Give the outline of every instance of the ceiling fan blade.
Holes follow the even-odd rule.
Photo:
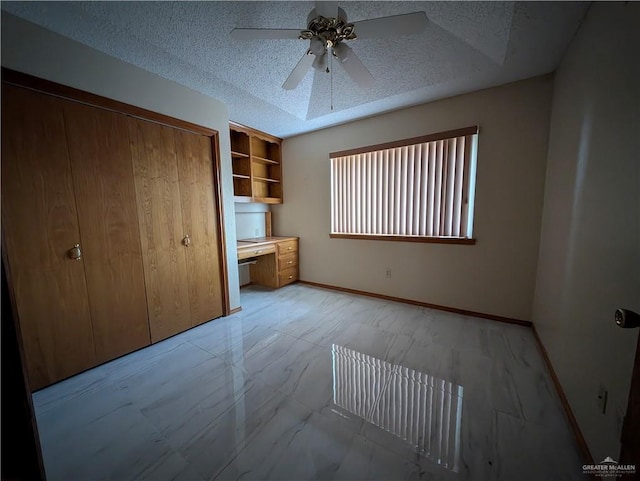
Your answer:
[[[338,43],[334,48],[338,61],[343,67],[347,73],[357,85],[364,89],[371,87],[374,83],[374,79],[371,74],[352,49],[343,43]]]
[[[309,53],[305,53],[288,77],[282,86],[283,89],[288,90],[294,90],[306,75],[308,71],[311,67],[315,59],[314,55]]]
[[[358,38],[366,39],[367,38],[378,38],[388,36],[393,36],[408,35],[422,32],[428,24],[428,19],[424,11],[393,16],[376,18],[357,22],[354,22],[354,30]]]
[[[315,13],[320,16],[327,18],[335,18],[338,13],[338,1],[315,1]]]
[[[300,30],[288,29],[265,29],[243,28],[236,28],[231,31],[231,38],[238,40],[269,39],[298,39],[300,34]]]

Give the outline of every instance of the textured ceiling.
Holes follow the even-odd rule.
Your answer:
[[[308,47],[308,41],[298,40],[239,41],[229,38],[232,28],[306,28],[306,18],[315,2],[250,2],[205,2],[2,2],[1,9],[127,62],[221,100],[227,104],[231,120],[280,136],[285,137],[404,107],[554,71],[588,8],[586,2],[340,2],[350,22],[417,11],[425,11],[430,22],[423,33],[393,38],[357,39],[349,44],[375,78],[374,87],[364,90],[355,85],[338,64],[330,74],[311,70],[295,90],[287,91],[280,87]]]

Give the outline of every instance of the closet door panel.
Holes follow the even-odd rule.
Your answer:
[[[173,129],[152,123],[130,118],[129,125],[140,231],[145,277],[150,328],[152,342],[156,342],[191,327],[189,303],[188,282],[185,259],[185,247],[182,242],[186,233],[183,230],[180,203],[180,195]]]
[[[179,130],[174,130],[175,137],[180,185],[182,216],[185,231],[190,237],[190,245],[186,250],[187,269],[189,281],[189,296],[192,325],[197,325],[221,316],[223,312],[220,262],[218,246],[219,242],[216,206],[214,197],[213,172],[213,158],[210,138]]]
[[[150,344],[144,277],[139,231],[127,117],[121,114],[65,100],[64,107],[80,228],[97,359],[101,363]]]
[[[7,257],[25,351],[26,365],[31,389],[37,389],[93,366],[96,362],[84,269],[84,260],[77,261],[70,258],[68,252],[80,239],[62,107],[59,99],[17,87],[2,85],[2,225]]]

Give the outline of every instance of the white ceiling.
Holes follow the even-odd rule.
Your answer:
[[[235,41],[228,34],[235,27],[266,28],[306,28],[307,17],[315,2],[261,1],[153,2],[2,2],[1,9],[120,59],[225,102],[232,120],[282,137],[286,137],[388,111],[551,72],[557,68],[588,7],[589,2],[374,2],[350,1],[340,2],[350,22],[417,11],[425,11],[430,22],[425,32],[403,37],[352,41],[350,45],[375,78],[375,85],[367,90],[360,90],[337,64],[333,70],[333,92],[331,96],[331,75],[311,70],[295,91],[285,91],[280,87],[309,45],[306,40]]]

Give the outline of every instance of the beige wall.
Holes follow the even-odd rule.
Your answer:
[[[223,204],[225,212],[225,222],[231,309],[240,306],[236,249],[234,206],[227,107],[221,102],[138,68],[6,13],[2,11],[2,66],[144,108],[214,129],[219,132],[222,175]]]
[[[616,460],[619,453],[619,418],[626,408],[638,330],[621,330],[614,325],[613,316],[616,308],[625,307],[640,312],[640,72],[638,59],[640,3],[594,3],[556,74],[549,146],[548,165],[538,273],[534,307],[534,322],[596,462],[609,455]],[[606,386],[609,394],[607,412],[603,414],[598,411],[597,396],[600,385]]]
[[[274,207],[274,228],[278,234],[300,236],[300,272],[303,280],[339,286],[530,321],[538,250],[553,78],[544,76],[402,110],[287,139],[283,143],[284,205]],[[329,239],[330,221],[329,152],[342,150],[475,125],[480,125],[474,233],[478,243],[472,246],[334,239]],[[393,271],[391,279],[384,278],[388,267]]]

